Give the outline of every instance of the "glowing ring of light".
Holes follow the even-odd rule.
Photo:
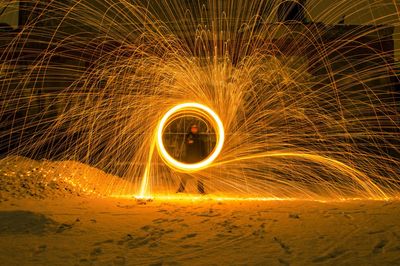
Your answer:
[[[184,103],[176,106],[172,108],[163,116],[158,125],[157,132],[157,148],[161,157],[168,166],[176,170],[184,172],[192,172],[200,170],[205,168],[209,166],[217,157],[220,153],[222,149],[224,142],[225,136],[223,124],[219,117],[213,110],[208,107],[201,104],[195,103]],[[184,111],[197,112],[210,119],[216,130],[216,144],[214,149],[212,153],[205,159],[197,163],[189,164],[181,162],[175,159],[169,154],[165,148],[163,141],[163,136],[164,128],[168,122],[171,117],[176,114]]]

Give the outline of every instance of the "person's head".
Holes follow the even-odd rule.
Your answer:
[[[197,134],[199,130],[197,124],[192,124],[190,128],[190,132],[194,134]]]

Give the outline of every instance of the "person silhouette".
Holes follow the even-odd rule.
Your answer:
[[[188,133],[185,138],[185,152],[183,158],[183,162],[190,164],[196,163],[202,161],[207,155],[204,142],[201,138],[199,133],[199,129],[197,124],[192,124]],[[179,187],[176,193],[184,192],[185,190],[186,182],[191,176],[187,175],[181,178]],[[200,194],[205,194],[204,184],[199,177],[197,180],[197,189]]]

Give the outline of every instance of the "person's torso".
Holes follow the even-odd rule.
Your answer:
[[[203,159],[203,142],[201,138],[198,134],[195,134],[189,133],[185,141],[185,161],[189,163],[192,163],[200,161]]]

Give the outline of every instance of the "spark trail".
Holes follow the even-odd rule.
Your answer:
[[[32,13],[26,25],[15,36],[2,35],[1,58],[1,148],[11,154],[21,154],[29,157],[80,161],[126,179],[123,186],[104,180],[112,195],[167,196],[174,192],[182,175],[190,175],[204,180],[206,191],[211,194],[248,198],[295,198],[318,199],[367,198],[385,199],[398,196],[400,188],[399,133],[399,92],[394,89],[398,81],[398,65],[392,56],[399,53],[397,46],[383,51],[384,44],[392,38],[398,43],[400,20],[393,1],[382,1],[371,7],[363,1],[335,1],[326,10],[317,13],[312,7],[324,6],[322,0],[310,1],[306,14],[309,22],[277,22],[278,1],[202,0],[188,2],[175,0],[151,1],[98,0],[54,1],[38,2],[27,7]],[[214,151],[205,161],[196,166],[183,164],[168,155],[162,144],[163,116],[183,103],[197,103],[213,111],[200,114],[219,136]],[[347,10],[349,19],[360,25],[336,25],[338,10]],[[191,115],[202,108],[190,109],[185,111]]]

